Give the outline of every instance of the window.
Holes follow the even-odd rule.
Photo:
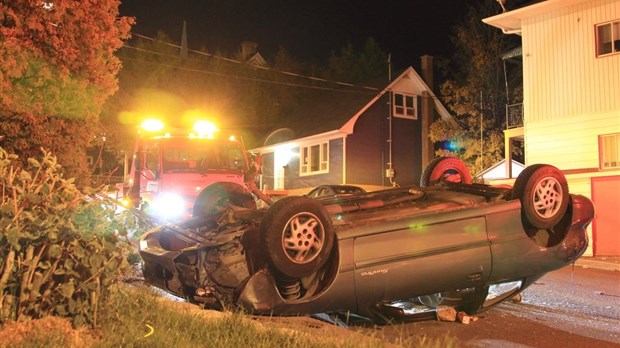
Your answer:
[[[620,169],[620,133],[614,133],[616,134],[600,135],[599,138],[599,151],[600,169]]]
[[[413,119],[417,119],[417,100],[416,96],[397,93],[393,93],[393,115],[396,117],[408,118]]]
[[[596,26],[596,50],[597,56],[599,56],[616,53],[620,53],[620,19],[612,22],[601,24]]]
[[[328,172],[328,162],[329,156],[328,143],[324,141],[324,143],[301,147],[300,170],[301,175],[308,175]]]

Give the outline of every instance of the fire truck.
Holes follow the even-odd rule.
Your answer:
[[[270,200],[257,189],[255,181],[259,171],[259,167],[245,150],[243,143],[234,136],[220,137],[218,128],[212,123],[207,121],[197,121],[191,130],[165,127],[162,121],[149,119],[143,122],[136,143],[128,178],[123,185],[123,196],[130,206],[141,209],[149,216],[164,221],[173,221],[193,216],[209,213],[227,200],[239,200],[234,203],[251,209],[257,205],[248,193],[252,193],[270,204]]]

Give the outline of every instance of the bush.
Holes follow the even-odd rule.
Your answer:
[[[44,150],[40,159],[29,158],[25,167],[21,168],[16,165],[18,157],[0,148],[0,323],[13,320],[24,320],[40,318],[47,315],[54,315],[71,318],[76,326],[88,324],[96,327],[98,303],[109,293],[110,287],[129,266],[126,259],[130,244],[127,239],[124,225],[115,218],[115,207],[104,198],[104,188],[78,190],[71,179],[64,179],[55,157]]]

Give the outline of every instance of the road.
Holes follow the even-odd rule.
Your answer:
[[[460,347],[508,347],[512,348],[531,347],[594,347],[598,348],[613,347],[620,347],[620,272],[609,271],[579,267],[568,266],[562,269],[549,273],[525,291],[521,303],[505,303],[477,315],[480,319],[467,325],[456,322],[446,322],[432,321],[384,326],[361,330],[366,334],[385,335],[386,339],[394,343],[400,338],[420,336],[436,337],[451,336],[457,339]]]

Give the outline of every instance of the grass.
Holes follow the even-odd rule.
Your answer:
[[[122,346],[145,347],[187,347],[191,346],[230,347],[252,346],[257,347],[323,347],[324,343],[312,340],[307,335],[282,331],[262,326],[251,320],[241,313],[228,312],[224,313],[202,310],[192,305],[164,300],[144,290],[120,288],[109,300],[102,315],[104,318],[100,324],[104,339],[97,347],[117,347]]]
[[[122,285],[115,288],[104,304],[100,304],[99,321],[96,330],[79,329],[74,331],[66,319],[50,318],[32,322],[7,324],[0,331],[0,347],[172,347],[296,347],[306,348],[318,347],[378,347],[395,346],[420,347],[456,347],[454,339],[444,338],[438,340],[424,337],[406,341],[396,345],[389,344],[380,337],[372,337],[332,327],[320,330],[304,327],[294,329],[276,325],[272,322],[259,322],[242,313],[234,312],[218,312],[200,309],[196,306],[180,302],[174,302],[155,295],[145,288]]]

